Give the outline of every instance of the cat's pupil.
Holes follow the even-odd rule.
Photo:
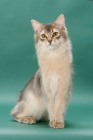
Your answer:
[[[48,37],[44,34],[40,35],[43,37],[41,38],[46,38]]]
[[[56,37],[58,34],[58,32],[54,32],[53,35],[53,37]]]

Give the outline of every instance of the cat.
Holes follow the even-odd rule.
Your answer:
[[[31,20],[32,25],[35,33],[34,37],[35,39],[35,43],[36,51],[39,67],[33,78],[29,81],[25,88],[23,89],[18,98],[17,104],[16,105],[11,112],[11,113],[14,117],[15,120],[19,122],[32,124],[35,123],[40,120],[49,120],[49,126],[55,128],[64,128],[65,124],[64,119],[65,111],[71,94],[72,84],[72,70],[73,72],[72,63],[72,55],[71,46],[72,46],[69,38],[68,35],[67,29],[65,25],[65,18],[63,14],[61,14],[56,20],[55,22],[48,24],[42,24],[35,20]]]

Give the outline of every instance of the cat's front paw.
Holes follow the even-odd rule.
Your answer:
[[[52,121],[49,123],[50,127],[57,128],[64,128],[64,122],[60,122],[53,120],[55,121]]]

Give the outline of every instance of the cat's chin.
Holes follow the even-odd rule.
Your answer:
[[[55,49],[56,48],[58,47],[55,45],[51,45],[53,44],[47,46],[47,48],[51,50]]]

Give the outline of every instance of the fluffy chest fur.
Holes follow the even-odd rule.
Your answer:
[[[52,96],[54,96],[60,88],[61,85],[61,87],[65,85],[62,83],[66,80],[69,80],[71,76],[71,58],[69,54],[71,53],[65,52],[66,53],[62,54],[59,49],[57,53],[57,51],[55,52],[51,52],[49,53],[45,51],[43,51],[41,55],[38,56],[39,63],[42,75],[42,82],[45,89],[47,89],[47,91],[50,95],[50,92]],[[68,82],[69,84],[69,81]]]

